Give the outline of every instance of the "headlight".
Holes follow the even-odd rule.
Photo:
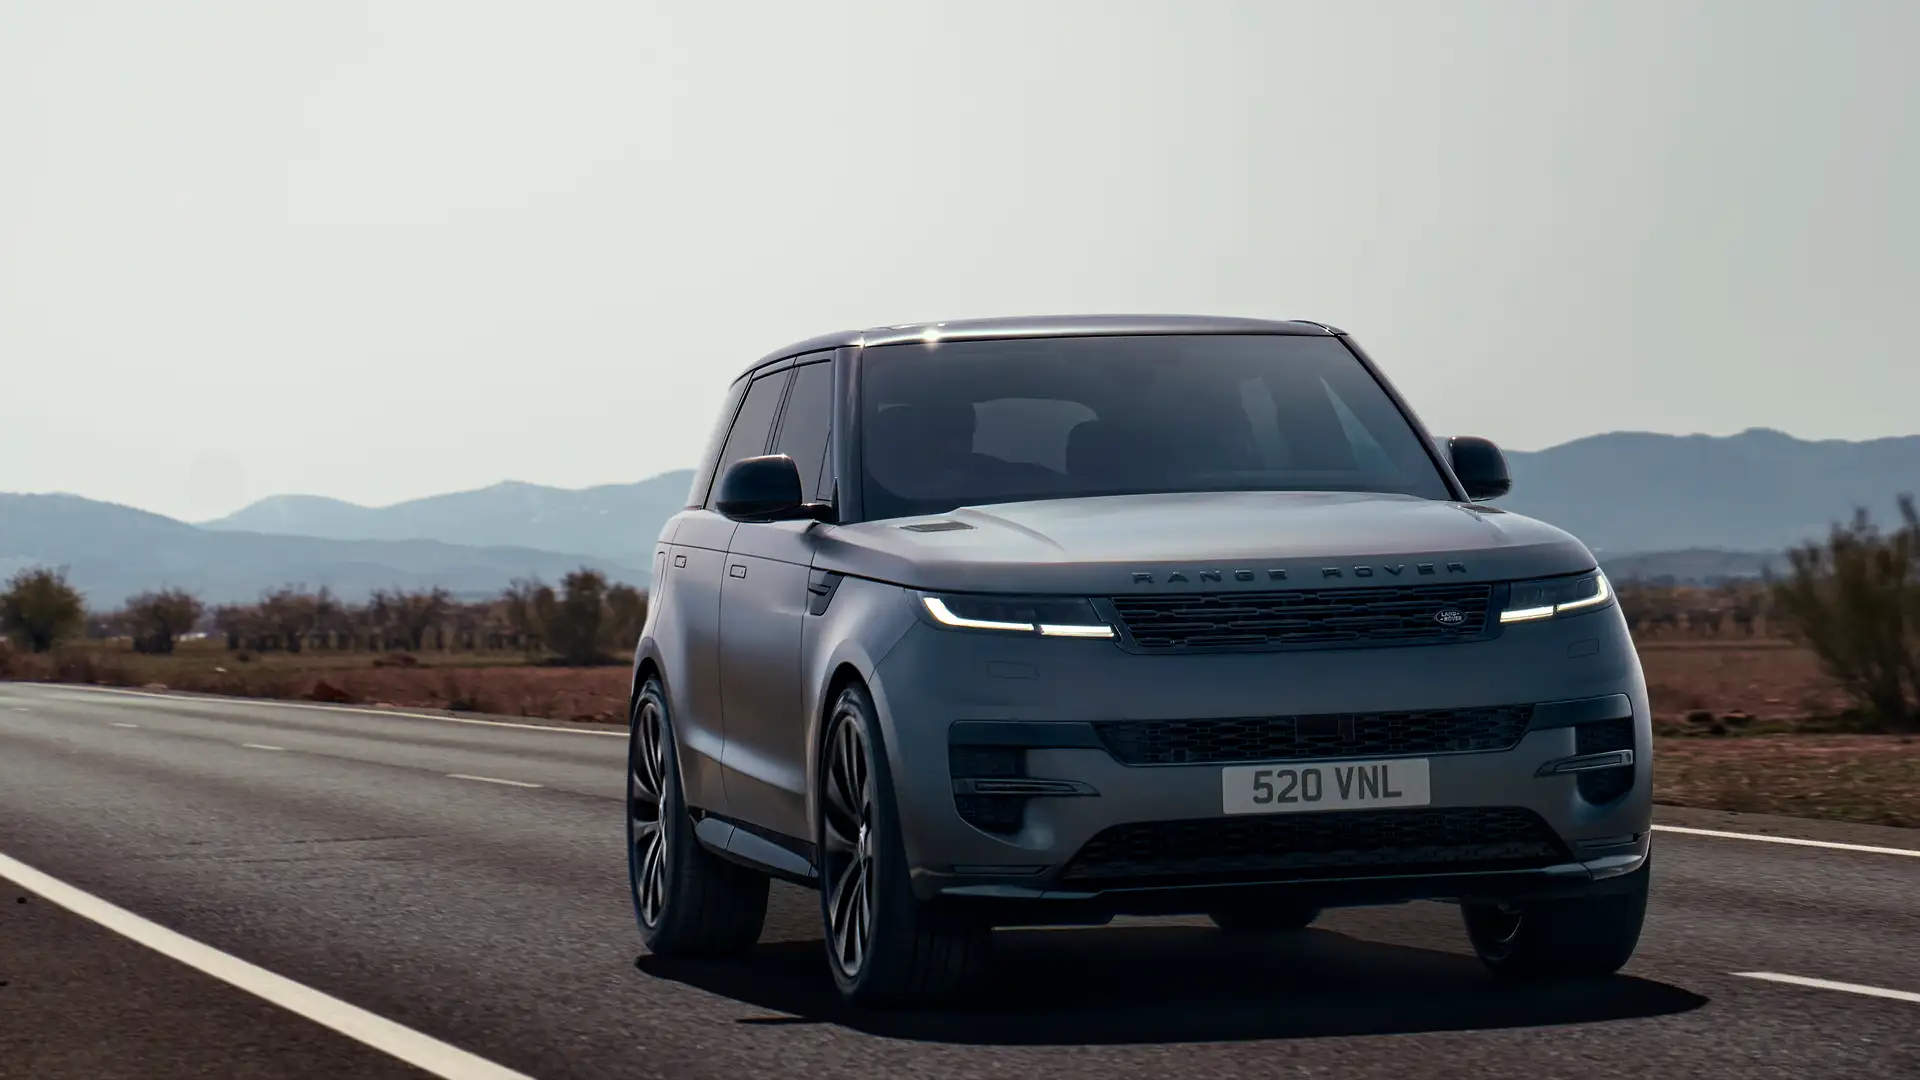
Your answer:
[[[920,599],[926,611],[936,623],[951,628],[1087,638],[1112,638],[1113,630],[1097,613],[1089,600],[1072,598],[1001,597],[973,595],[923,595]]]
[[[1602,571],[1596,570],[1584,574],[1520,582],[1512,584],[1509,600],[1500,617],[1502,623],[1533,621],[1591,610],[1603,606],[1613,598],[1611,587]]]

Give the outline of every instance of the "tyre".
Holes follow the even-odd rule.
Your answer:
[[[871,699],[864,687],[854,685],[837,696],[830,715],[819,768],[816,831],[822,862],[822,911],[829,964],[838,989],[848,1001],[867,1006],[925,1003],[953,998],[976,985],[985,974],[991,929],[932,909],[913,896],[894,791]]]
[[[672,724],[663,688],[656,676],[649,678],[637,696],[630,725],[628,761],[628,851],[632,896],[643,942],[651,953],[666,957],[732,955],[746,952],[757,942],[764,923],[770,884],[768,877],[724,860],[706,850],[696,840],[683,791]]]
[[[1321,913],[1320,907],[1297,902],[1277,901],[1268,904],[1248,905],[1216,911],[1209,914],[1210,920],[1221,930],[1230,933],[1263,933],[1305,930]]]
[[[1649,894],[1651,856],[1633,873],[1620,891],[1589,897],[1538,901],[1514,905],[1461,905],[1470,941],[1483,963],[1499,975],[1526,978],[1559,978],[1608,975],[1620,970],[1632,956],[1641,932]]]

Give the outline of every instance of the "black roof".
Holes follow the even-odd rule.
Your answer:
[[[1172,334],[1268,334],[1310,336],[1339,335],[1342,331],[1322,323],[1305,320],[1271,320],[1247,318],[1185,315],[1050,315],[921,322],[820,335],[769,353],[746,370],[751,371],[767,364],[801,354],[841,347],[887,345],[923,340],[977,340],[1028,337],[1067,337]]]

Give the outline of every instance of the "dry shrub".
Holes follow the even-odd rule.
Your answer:
[[[471,672],[447,671],[443,677],[441,691],[447,709],[456,712],[487,713],[499,713],[500,709],[483,684],[483,678]]]
[[[46,681],[52,679],[53,665],[48,657],[16,650],[5,639],[0,639],[0,680],[35,681]]]
[[[102,656],[91,650],[72,650],[53,653],[50,676],[51,681],[121,687],[137,686],[143,682],[129,666],[118,659]]]
[[[1865,510],[1858,511],[1851,525],[1835,525],[1827,542],[1808,544],[1790,553],[1791,571],[1786,578],[1770,582],[1776,607],[1790,619],[1796,636],[1819,658],[1822,666],[1863,711],[1892,731],[1920,729],[1920,517],[1910,496],[1899,499],[1902,526],[1887,533],[1876,527]]]

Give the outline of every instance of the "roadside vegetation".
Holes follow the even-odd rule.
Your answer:
[[[1695,588],[1656,581],[1616,582],[1626,619],[1639,647],[1654,712],[1657,799],[1677,805],[1806,815],[1920,827],[1920,571],[1920,518],[1911,499],[1901,499],[1899,525],[1883,529],[1865,512],[1791,554],[1789,571],[1775,578]],[[646,595],[583,568],[554,585],[515,580],[494,597],[459,599],[441,591],[378,591],[358,603],[296,585],[269,591],[252,604],[210,606],[177,589],[144,593],[113,612],[89,612],[58,569],[34,568],[15,575],[0,594],[0,677],[262,697],[438,709],[587,722],[624,720],[630,655],[646,617]]]
[[[442,590],[382,590],[355,604],[330,593],[293,584],[269,591],[253,604],[204,605],[196,596],[174,589],[143,593],[116,610],[90,613],[58,570],[29,570],[15,577],[0,596],[0,679],[70,682],[346,704],[365,703],[585,721],[615,721],[624,718],[628,662],[646,618],[646,596],[638,590],[585,568],[565,576],[557,588],[537,580],[516,580],[494,598],[461,600]]]

